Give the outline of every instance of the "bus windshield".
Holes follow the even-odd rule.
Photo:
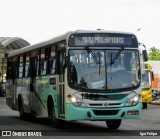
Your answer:
[[[147,70],[146,69],[143,75],[142,73],[142,89],[147,89],[151,87],[151,81],[150,72]]]
[[[140,85],[140,72],[139,68],[140,66],[138,52],[137,50],[124,50],[120,52],[120,50],[99,50],[93,49],[89,52],[84,49],[79,50],[75,50],[71,49],[73,50],[69,50],[69,60],[68,77],[69,85],[74,88],[87,89],[89,89],[94,90],[92,89],[101,90],[108,90],[110,91],[116,89],[125,89],[132,88]],[[114,63],[112,62],[114,57]],[[117,53],[119,53],[118,56],[117,55],[116,57]]]

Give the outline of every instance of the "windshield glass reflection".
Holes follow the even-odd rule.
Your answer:
[[[120,50],[92,50],[88,52],[87,50],[69,50],[69,61],[70,59],[69,68],[69,72],[68,76],[69,80],[69,84],[73,87],[84,89],[108,90],[119,89],[132,88],[139,85],[140,81],[140,75],[139,64],[138,51],[132,50],[126,50],[120,51],[120,52],[116,58],[115,57],[119,51]],[[113,61],[112,63],[113,59],[114,57],[114,63]]]
[[[151,84],[150,76],[150,72],[146,70],[145,71],[143,75],[142,73],[142,88],[150,88]]]

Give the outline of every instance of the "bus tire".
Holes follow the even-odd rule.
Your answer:
[[[21,119],[25,119],[26,117],[26,112],[25,114],[23,107],[21,99],[19,102],[19,111],[20,117]]]
[[[65,121],[60,119],[57,119],[55,113],[54,105],[52,101],[50,108],[50,113],[49,117],[51,121],[51,126],[55,128],[63,128],[64,126]]]
[[[121,123],[122,120],[120,119],[116,119],[118,120],[108,120],[107,119],[106,124],[109,129],[118,129],[120,127]]]
[[[143,105],[143,109],[147,109],[147,102],[143,102],[142,105]]]

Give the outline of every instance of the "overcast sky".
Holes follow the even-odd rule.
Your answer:
[[[160,50],[160,0],[0,0],[0,37],[20,37],[26,40],[32,44],[36,43],[52,38],[56,36],[64,33],[68,31],[72,31],[80,29],[85,29],[94,30],[100,28],[106,30],[134,32],[138,36],[139,42],[146,44],[148,51],[149,48],[154,46]],[[140,32],[136,30],[140,28]]]

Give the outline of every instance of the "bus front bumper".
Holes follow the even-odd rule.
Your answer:
[[[129,107],[111,108],[95,108],[81,107],[77,107],[71,104],[66,104],[66,114],[65,119],[68,120],[95,120],[100,121],[100,120],[104,121],[110,119],[139,119],[141,118],[142,108],[142,103],[139,103],[135,106]]]

